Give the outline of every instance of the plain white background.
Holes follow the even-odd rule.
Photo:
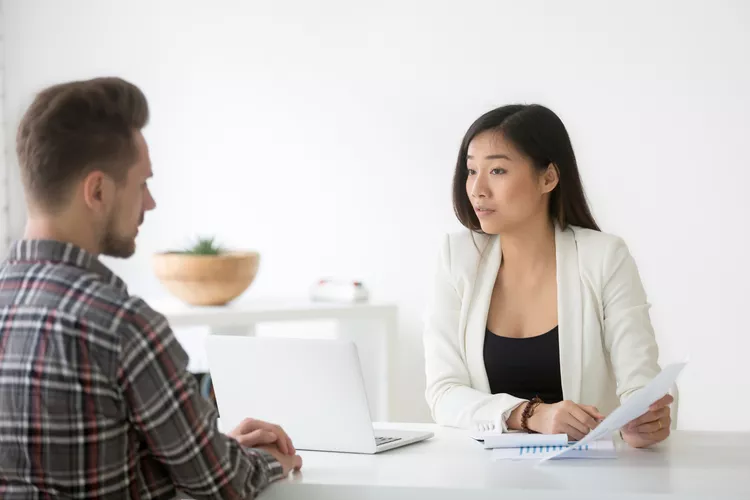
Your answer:
[[[151,102],[152,121],[146,131],[154,166],[153,190],[158,206],[142,227],[137,254],[128,261],[107,261],[128,283],[132,292],[151,297],[165,294],[151,272],[151,253],[184,245],[197,234],[213,234],[228,246],[257,249],[262,253],[261,272],[246,298],[305,294],[315,278],[330,275],[363,279],[378,299],[396,301],[401,309],[396,362],[400,402],[394,418],[415,421],[430,419],[423,397],[424,386],[421,321],[441,233],[459,228],[452,214],[450,184],[458,145],[468,124],[491,107],[514,102],[540,102],[554,109],[568,126],[594,213],[604,230],[624,236],[637,260],[651,301],[663,362],[691,358],[681,381],[680,428],[750,430],[747,399],[750,320],[747,316],[750,278],[749,242],[750,44],[750,4],[741,1],[525,2],[506,1],[422,2],[400,0],[375,2],[279,0],[272,2],[218,1],[3,1],[6,41],[5,141],[11,146],[17,123],[36,90],[60,81],[106,75],[120,75],[142,87]],[[15,160],[8,147],[12,195],[11,232],[18,236],[25,222]]]
[[[5,52],[4,45],[4,23],[0,21],[0,252],[4,252],[8,245],[10,236],[9,231],[9,206],[8,193],[9,189],[6,147],[5,141],[6,137],[5,131],[7,127],[5,122],[6,116],[4,109],[5,104],[4,91],[5,82],[4,67]],[[3,6],[0,0],[0,20],[3,20]]]

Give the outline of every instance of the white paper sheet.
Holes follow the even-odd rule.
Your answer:
[[[565,434],[535,434],[523,432],[517,433],[508,433],[486,436],[484,440],[484,445],[485,449],[505,448],[515,448],[533,446],[563,446],[568,444],[568,436]]]
[[[651,405],[669,392],[687,362],[668,365],[648,384],[635,393],[607,417],[591,432],[577,443],[581,445],[586,445],[613,433],[635,419],[646,413]],[[560,457],[570,452],[570,448],[565,448],[541,459],[543,462]]]
[[[562,450],[570,449],[562,458],[608,458],[606,459],[616,458],[616,448],[613,440],[611,438],[599,440],[588,444],[569,443],[565,445],[551,446],[535,446],[515,448],[501,448],[493,449],[491,457],[492,461],[499,460],[540,460],[558,453]]]

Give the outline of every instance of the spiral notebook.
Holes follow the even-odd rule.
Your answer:
[[[496,448],[491,451],[491,460],[538,460],[550,457],[566,449],[573,448],[560,458],[612,459],[617,457],[615,444],[613,439],[609,438],[595,441],[580,446],[575,442],[571,442],[565,445],[537,446],[525,446],[514,448]]]
[[[501,448],[514,448],[540,446],[548,446],[567,445],[569,441],[567,434],[540,434],[521,432],[510,432],[502,434],[490,435],[489,434],[484,437],[483,444],[484,448],[488,449]]]

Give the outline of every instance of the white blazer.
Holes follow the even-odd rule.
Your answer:
[[[635,263],[625,243],[618,237],[595,231],[572,226],[564,230],[556,229],[557,286],[561,376],[564,399],[595,406],[606,415],[632,393],[646,384],[659,373],[658,350],[648,311],[650,307]],[[502,258],[499,237],[472,233],[467,230],[446,236],[440,252],[433,297],[426,318],[424,334],[426,373],[426,399],[435,422],[443,425],[471,429],[493,427],[498,431],[507,432],[506,421],[513,409],[524,401],[508,394],[491,394],[483,357],[483,345],[491,296]]]

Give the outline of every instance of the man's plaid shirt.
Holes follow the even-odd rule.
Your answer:
[[[282,473],[281,465],[266,451],[242,448],[235,440],[217,431],[215,408],[199,394],[194,378],[187,370],[188,357],[175,338],[165,318],[139,298],[129,295],[123,282],[92,255],[70,244],[47,240],[23,240],[15,243],[0,270],[0,499],[83,498],[141,499],[174,498],[178,490],[197,498],[252,498]]]

